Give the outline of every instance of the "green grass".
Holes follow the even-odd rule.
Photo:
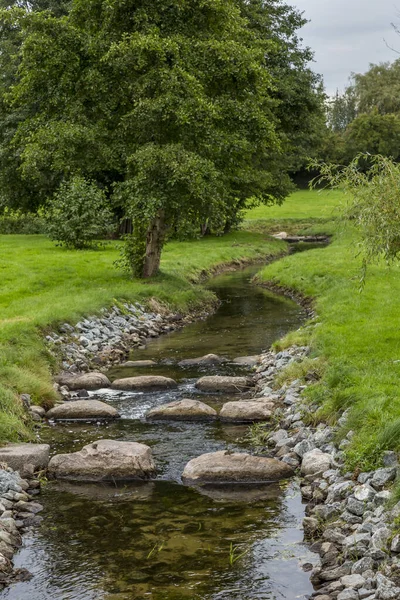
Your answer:
[[[62,321],[75,321],[83,315],[93,313],[113,303],[114,299],[144,301],[153,297],[179,311],[189,312],[211,304],[216,298],[199,283],[221,265],[234,262],[253,261],[269,255],[277,255],[286,251],[286,244],[257,233],[241,231],[221,237],[207,237],[197,241],[168,243],[163,254],[160,275],[149,281],[130,280],[125,274],[116,270],[112,263],[119,257],[118,243],[109,243],[104,249],[95,251],[71,251],[58,247],[41,235],[20,235],[0,236],[0,359],[0,441],[17,439],[29,436],[29,424],[24,423],[24,413],[20,402],[16,401],[16,394],[30,393],[34,402],[50,407],[56,398],[51,381],[51,370],[56,367],[43,342],[43,331]]]
[[[282,205],[266,206],[262,205],[247,211],[246,216],[247,221],[270,220],[281,221],[285,219],[294,220],[299,220],[322,219],[330,220],[338,214],[338,208],[343,201],[343,195],[340,191],[312,190],[300,190],[293,193]]]
[[[297,290],[314,298],[319,322],[318,326],[313,329],[311,340],[313,355],[321,357],[327,365],[319,382],[308,389],[309,398],[321,406],[319,416],[332,422],[346,407],[351,409],[348,425],[342,434],[352,429],[356,434],[347,453],[349,467],[368,469],[379,464],[381,453],[387,449],[400,450],[400,274],[398,266],[388,269],[384,263],[369,267],[364,291],[359,292],[361,261],[357,254],[357,232],[350,226],[345,227],[331,222],[327,225],[334,236],[330,246],[289,256],[264,268],[259,274],[259,281],[271,281]],[[319,212],[314,202],[316,196],[312,193],[308,206],[312,208],[315,231],[323,231],[325,225],[318,221],[326,212],[326,204],[321,202]],[[300,221],[304,218],[299,208],[303,201],[299,195],[290,202],[294,212],[291,216],[287,205],[285,212],[287,218]],[[268,231],[268,221],[264,221],[264,229]],[[308,328],[307,335],[309,342],[310,332]]]

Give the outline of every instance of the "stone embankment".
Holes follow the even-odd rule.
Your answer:
[[[149,311],[142,305],[138,303],[126,303],[103,310],[101,316],[86,317],[73,326],[67,322],[61,325],[58,332],[53,332],[46,336],[46,340],[51,350],[62,358],[62,369],[68,373],[86,372],[95,366],[108,366],[112,364],[122,363],[126,359],[133,348],[143,348],[147,340],[180,328],[192,320],[206,316],[207,313],[183,316],[169,312],[165,309],[162,313]]]
[[[315,414],[319,407],[305,403],[301,395],[305,387],[300,381],[295,381],[274,391],[274,380],[280,369],[294,360],[301,361],[308,353],[308,348],[293,348],[277,354],[269,353],[262,355],[257,370],[257,393],[277,403],[273,418],[280,424],[269,434],[265,449],[273,456],[298,469],[301,476],[301,493],[306,506],[306,516],[303,523],[305,536],[319,559],[314,566],[310,564],[312,582],[316,589],[312,597],[316,600],[400,600],[400,503],[393,506],[388,502],[391,496],[390,487],[399,474],[398,456],[393,452],[386,452],[383,457],[383,466],[375,471],[358,473],[346,472],[343,451],[353,434],[349,432],[346,439],[337,446],[334,441],[339,427],[345,425],[346,413],[342,415],[336,428],[321,422],[316,428],[304,424],[308,414]]]
[[[5,448],[0,448],[0,585],[1,589],[13,582],[29,580],[32,575],[25,569],[14,569],[12,559],[14,555],[22,545],[22,534],[31,527],[39,524],[42,520],[40,514],[43,509],[42,505],[35,501],[35,497],[40,493],[40,480],[37,476],[37,470],[46,467],[49,459],[49,446],[42,444],[23,444],[19,445],[11,445]]]

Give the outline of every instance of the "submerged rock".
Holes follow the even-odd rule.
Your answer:
[[[226,362],[226,359],[217,355],[213,354],[208,354],[201,357],[181,360],[178,364],[178,366],[186,366],[207,365],[217,365]]]
[[[254,400],[256,401],[233,401],[224,404],[220,412],[220,418],[227,421],[248,422],[261,421],[265,421],[270,419],[274,408],[274,404],[267,401]]]
[[[186,399],[181,399],[183,400],[176,401],[154,408],[147,413],[146,418],[150,420],[165,419],[181,420],[200,421],[216,419],[217,417],[217,412],[210,406],[198,400]]]
[[[158,365],[155,361],[151,360],[138,360],[136,361],[127,361],[120,366],[125,367],[130,367],[134,368],[139,367],[150,367]]]
[[[57,479],[64,479],[72,481],[102,481],[148,479],[155,471],[151,448],[146,445],[134,442],[124,442],[104,439],[83,447],[79,452],[55,455],[49,462],[49,475]]]
[[[177,384],[173,379],[161,376],[138,376],[136,377],[129,377],[115,380],[111,385],[112,389],[130,391],[153,391],[176,388]]]
[[[233,363],[240,365],[252,367],[252,366],[256,366],[259,363],[260,357],[259,355],[254,355],[252,356],[243,356],[233,359]]]
[[[244,377],[214,376],[206,376],[199,379],[196,383],[196,387],[200,390],[204,392],[242,393],[243,392],[251,388],[254,384],[250,378]]]
[[[187,482],[203,482],[207,483],[226,482],[239,482],[276,481],[287,478],[293,475],[294,471],[290,466],[276,459],[254,456],[244,453],[230,453],[223,451],[212,452],[205,454],[191,460],[185,467],[183,472],[182,479]]]
[[[47,444],[24,443],[20,444],[8,444],[7,446],[0,448],[0,463],[5,463],[14,470],[19,472],[22,477],[28,476],[32,475],[34,471],[46,468],[49,461],[50,446]]]
[[[56,378],[56,381],[61,385],[65,385],[71,390],[94,390],[102,388],[108,388],[110,385],[110,381],[103,373],[99,372],[90,372],[74,377],[69,376]]]
[[[79,400],[77,401],[69,401],[56,406],[48,411],[46,415],[47,419],[61,420],[90,419],[112,419],[117,418],[120,416],[117,410],[113,407],[103,402],[96,400]]]

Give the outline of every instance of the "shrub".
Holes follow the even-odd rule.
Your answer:
[[[6,209],[0,217],[0,234],[45,234],[46,226],[44,218],[37,214],[31,213],[25,213],[18,211],[14,211]]]
[[[113,215],[106,198],[105,192],[98,187],[94,182],[86,180],[82,177],[76,176],[69,181],[62,183],[58,191],[54,196],[51,202],[46,216],[47,226],[47,232],[50,238],[69,248],[80,249],[97,246],[96,241],[110,233],[113,227]]]

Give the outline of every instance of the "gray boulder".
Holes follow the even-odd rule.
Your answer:
[[[239,482],[278,481],[292,476],[294,472],[290,466],[276,459],[254,456],[244,453],[230,453],[222,451],[205,454],[191,460],[185,467],[182,478],[186,482],[201,482],[205,483],[226,482]]]
[[[137,368],[138,367],[142,368],[156,366],[156,362],[152,360],[138,360],[136,361],[127,361],[120,366],[125,367]]]
[[[233,401],[224,404],[220,412],[220,419],[227,421],[245,422],[266,421],[271,418],[272,414],[271,410],[274,408],[274,404],[267,401],[261,401],[258,400],[254,401]]]
[[[112,389],[127,391],[156,391],[176,388],[177,384],[173,379],[161,376],[138,376],[136,377],[129,377],[115,380],[111,385]]]
[[[301,467],[301,471],[303,475],[315,475],[318,473],[322,473],[330,469],[332,462],[332,457],[330,454],[324,453],[319,449],[315,449],[305,453],[303,457]]]
[[[74,453],[56,455],[51,459],[48,467],[50,476],[59,479],[64,479],[74,481],[109,481],[143,479],[147,479],[156,472],[150,447],[136,442],[124,442],[104,439],[83,447],[80,451]]]
[[[178,364],[178,366],[187,367],[185,366],[217,365],[227,361],[226,359],[214,354],[207,354],[207,355],[200,357],[181,360]]]
[[[60,420],[74,420],[83,419],[87,420],[108,419],[114,419],[120,416],[117,410],[113,407],[103,402],[96,400],[79,400],[77,401],[69,401],[56,406],[48,411],[46,415],[47,419]]]
[[[181,400],[162,405],[157,407],[149,411],[146,416],[146,419],[151,420],[160,420],[164,419],[180,420],[199,421],[212,420],[217,418],[217,412],[210,406],[198,400],[186,399]]]
[[[70,390],[77,390],[81,389],[90,390],[94,390],[102,388],[108,388],[110,385],[110,381],[103,373],[99,372],[90,372],[74,377],[66,379],[62,385],[66,385]]]
[[[204,392],[215,393],[232,393],[234,394],[244,392],[252,387],[253,383],[249,378],[245,377],[214,376],[206,376],[199,379],[196,384],[196,388]]]
[[[32,475],[34,471],[44,469],[48,466],[50,446],[47,444],[23,443],[21,444],[9,444],[1,448],[0,449],[0,463],[5,463],[14,470],[19,472],[22,477],[28,476]]]

